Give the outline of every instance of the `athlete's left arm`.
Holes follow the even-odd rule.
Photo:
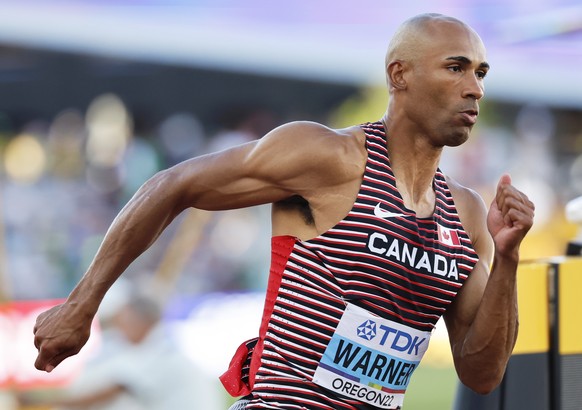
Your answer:
[[[499,181],[495,197],[488,211],[480,197],[475,193],[454,183],[451,186],[461,220],[472,240],[475,250],[479,256],[479,260],[455,299],[444,316],[448,331],[455,365],[459,378],[466,386],[479,393],[484,394],[488,393],[498,386],[502,379],[516,340],[518,331],[518,318],[516,280],[520,244],[533,223],[534,205],[524,194],[511,185],[511,178],[505,174]]]

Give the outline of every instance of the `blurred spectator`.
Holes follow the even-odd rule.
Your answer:
[[[201,378],[193,363],[179,351],[162,325],[160,307],[152,299],[139,294],[133,294],[126,300],[123,292],[106,304],[106,312],[99,312],[104,326],[104,344],[99,355],[87,365],[83,373],[56,398],[41,400],[24,399],[24,402],[46,405],[65,410],[168,410],[194,408],[206,409],[221,408],[218,393],[214,384]]]

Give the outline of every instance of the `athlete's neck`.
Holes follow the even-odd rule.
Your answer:
[[[429,144],[426,138],[416,132],[401,125],[393,119],[385,116],[383,120],[387,136],[387,148],[391,167],[396,179],[396,186],[402,197],[406,207],[416,212],[418,217],[426,217],[432,215],[435,204],[435,196],[433,184],[434,176],[438,167],[443,147],[435,147]]]

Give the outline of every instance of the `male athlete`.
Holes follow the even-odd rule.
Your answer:
[[[191,159],[153,176],[138,191],[115,219],[86,274],[64,303],[40,315],[35,326],[35,344],[39,351],[35,367],[49,372],[65,358],[78,352],[87,340],[92,319],[106,291],[136,257],[146,250],[176,216],[189,207],[210,210],[223,210],[272,203],[272,262],[263,319],[258,338],[241,346],[222,380],[229,393],[247,397],[239,406],[246,409],[401,409],[405,390],[428,345],[431,332],[440,316],[444,316],[459,380],[478,393],[488,393],[500,383],[516,339],[518,324],[516,278],[520,244],[533,222],[534,205],[512,185],[508,175],[500,177],[496,195],[488,211],[479,195],[445,176],[438,167],[443,147],[460,145],[467,140],[479,113],[479,103],[484,94],[484,79],[489,69],[482,40],[468,25],[449,17],[428,13],[405,21],[390,44],[385,62],[390,101],[382,120],[336,131],[312,122],[291,123],[277,128],[259,140],[221,152]]]

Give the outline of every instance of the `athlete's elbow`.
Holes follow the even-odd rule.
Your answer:
[[[497,371],[488,373],[486,372],[477,370],[466,376],[458,375],[461,383],[476,393],[482,395],[486,395],[491,393],[502,383],[504,372]]]
[[[149,198],[152,197],[159,197],[164,195],[168,190],[169,185],[168,182],[172,181],[171,169],[166,169],[157,172],[146,181],[139,189],[137,193],[138,196]]]
[[[165,207],[173,209],[174,215],[179,213],[188,207],[185,197],[185,191],[181,186],[181,180],[179,172],[173,168],[170,168],[159,171],[150,178],[141,186],[136,195],[145,201],[153,201],[159,204],[163,203]]]
[[[499,386],[500,382],[501,381],[493,381],[495,382],[491,382],[475,384],[474,386],[470,387],[473,391],[481,395],[487,395],[491,393]]]

